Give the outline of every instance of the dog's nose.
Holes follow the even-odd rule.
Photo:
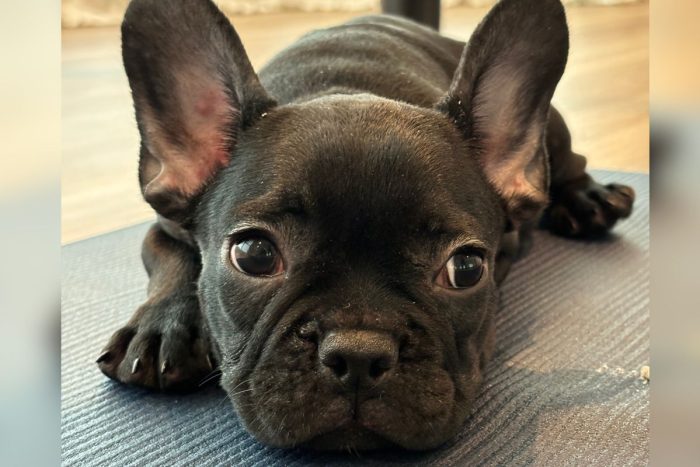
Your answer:
[[[319,347],[319,357],[322,364],[329,369],[331,374],[348,389],[354,390],[361,386],[376,385],[390,373],[396,366],[398,359],[398,347],[394,339],[388,334],[373,331],[357,330],[341,330],[329,333],[322,341]]]

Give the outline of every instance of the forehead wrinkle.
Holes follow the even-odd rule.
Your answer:
[[[274,191],[269,191],[260,196],[247,200],[233,208],[233,213],[235,218],[259,219],[279,219],[290,215],[298,217],[304,217],[309,215],[302,197],[298,195],[290,195],[286,192]]]

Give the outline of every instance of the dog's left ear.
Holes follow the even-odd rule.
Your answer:
[[[511,220],[516,223],[532,219],[547,203],[549,171],[545,143],[545,134],[551,98],[564,70],[568,53],[568,31],[564,9],[559,0],[501,0],[490,12],[475,31],[463,52],[447,95],[437,107],[448,115],[463,133],[489,181],[502,198]]]

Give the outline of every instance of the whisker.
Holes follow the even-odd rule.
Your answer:
[[[217,369],[213,371],[208,375],[199,383],[199,387],[200,387],[214,379],[222,374],[221,370]]]
[[[252,381],[252,377],[248,379],[244,380],[235,385],[234,387],[229,390],[234,391],[241,386],[248,383]]]
[[[239,391],[236,392],[232,394],[230,394],[230,397],[234,397],[243,393],[249,392],[253,390],[253,388],[249,388]]]
[[[217,404],[216,409],[218,409],[223,403],[225,401],[229,399],[229,396],[227,395],[225,395],[221,401]]]

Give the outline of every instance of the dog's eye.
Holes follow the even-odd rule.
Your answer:
[[[236,242],[232,245],[230,254],[233,265],[240,271],[246,274],[257,276],[272,276],[281,273],[283,269],[281,258],[274,244],[269,240],[263,237],[249,237]]]
[[[484,262],[481,254],[474,252],[460,252],[453,255],[447,262],[443,268],[437,279],[438,284],[447,288],[466,288],[471,287],[477,284],[482,276],[484,268]]]

